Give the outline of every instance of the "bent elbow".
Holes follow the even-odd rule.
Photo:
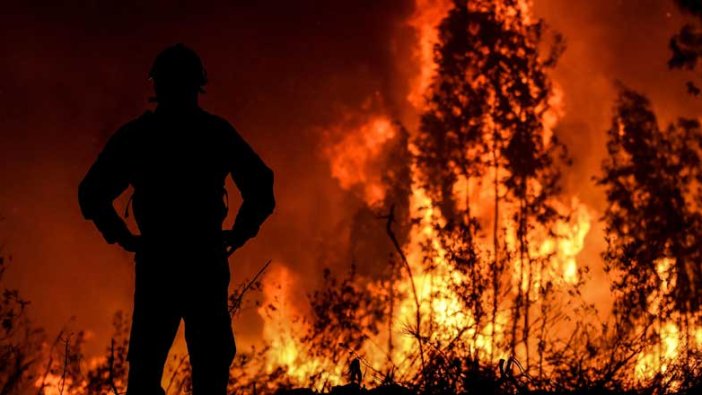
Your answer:
[[[264,202],[266,217],[272,214],[275,208],[276,204],[274,192],[274,174],[271,169],[266,167],[266,170],[263,178],[266,186],[266,190]]]
[[[78,191],[78,201],[82,216],[86,219],[93,219],[96,209],[96,205],[94,201],[93,195],[90,184],[86,178],[79,184]]]
[[[276,204],[274,196],[271,194],[270,198],[268,201],[266,206],[265,207],[265,213],[266,217],[270,216],[273,213],[276,206]]]
[[[82,216],[87,220],[93,220],[103,212],[107,206],[111,206],[111,202],[105,199],[102,193],[99,184],[96,184],[94,179],[88,176],[79,184],[78,191],[78,201]]]

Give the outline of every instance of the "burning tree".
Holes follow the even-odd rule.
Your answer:
[[[702,132],[697,120],[681,119],[664,130],[660,129],[647,97],[621,86],[611,128],[608,132],[608,158],[603,164],[603,173],[597,182],[605,187],[608,203],[604,217],[607,227],[607,249],[604,255],[607,270],[614,275],[612,288],[616,295],[614,311],[628,331],[650,328],[653,341],[657,344],[655,367],[664,372],[672,357],[677,357],[677,350],[662,350],[662,342],[666,337],[682,341],[687,357],[694,346],[691,338],[692,320],[697,319],[702,297],[702,270],[699,265],[702,255],[702,215],[700,211],[702,195],[699,187],[702,176],[700,149]]]
[[[532,366],[530,351],[537,345],[539,374],[543,372],[547,299],[555,287],[547,269],[553,252],[541,252],[544,239],[557,237],[554,224],[568,219],[556,209],[560,175],[558,164],[564,150],[545,121],[551,108],[553,89],[546,70],[554,65],[563,47],[558,35],[550,54],[544,57],[538,49],[544,40],[544,24],[540,21],[530,21],[522,2],[456,1],[439,28],[439,42],[435,51],[437,71],[429,90],[426,109],[421,118],[421,127],[416,139],[418,178],[432,203],[440,211],[434,223],[446,260],[463,278],[454,288],[465,307],[472,313],[473,345],[477,346],[480,335],[488,337],[488,344],[483,346],[491,362],[496,350],[506,346],[515,355],[518,343],[522,343],[527,369]],[[511,286],[516,289],[511,304],[509,335],[505,333],[505,321],[500,319],[500,309],[505,307],[509,282],[505,275],[511,275]],[[539,300],[541,328],[537,344],[530,343],[535,300]],[[491,188],[493,213],[476,215],[476,207],[484,206],[486,202],[480,195],[483,188]],[[478,249],[476,240],[492,241],[491,257]],[[492,225],[491,237],[486,238],[481,229],[483,222]],[[478,359],[480,347],[475,347],[473,358]]]

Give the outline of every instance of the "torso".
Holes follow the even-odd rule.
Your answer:
[[[157,113],[144,115],[136,124],[130,149],[130,181],[134,189],[133,204],[134,214],[143,236],[150,239],[161,238],[170,240],[208,238],[220,233],[222,222],[226,215],[226,207],[223,200],[225,179],[229,172],[227,164],[227,133],[213,117],[202,110],[194,114],[173,119]]]

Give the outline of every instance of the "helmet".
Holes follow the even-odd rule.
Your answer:
[[[188,90],[192,89],[197,91],[204,92],[202,88],[207,82],[206,72],[199,56],[191,49],[180,43],[165,49],[157,56],[149,73],[149,78],[159,85],[169,90]]]

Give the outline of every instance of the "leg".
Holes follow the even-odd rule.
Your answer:
[[[236,351],[227,302],[228,289],[228,270],[226,275],[217,276],[209,281],[204,281],[192,288],[191,298],[186,304],[186,308],[184,312],[185,333],[192,369],[193,395],[226,395],[230,366]],[[226,277],[226,281],[221,277]]]
[[[150,275],[140,273],[137,269],[137,275],[134,308],[128,355],[129,367],[127,395],[166,395],[161,386],[161,381],[165,362],[179,325],[181,317],[176,305],[174,295],[170,295],[165,288],[158,285],[164,280],[159,280]]]

